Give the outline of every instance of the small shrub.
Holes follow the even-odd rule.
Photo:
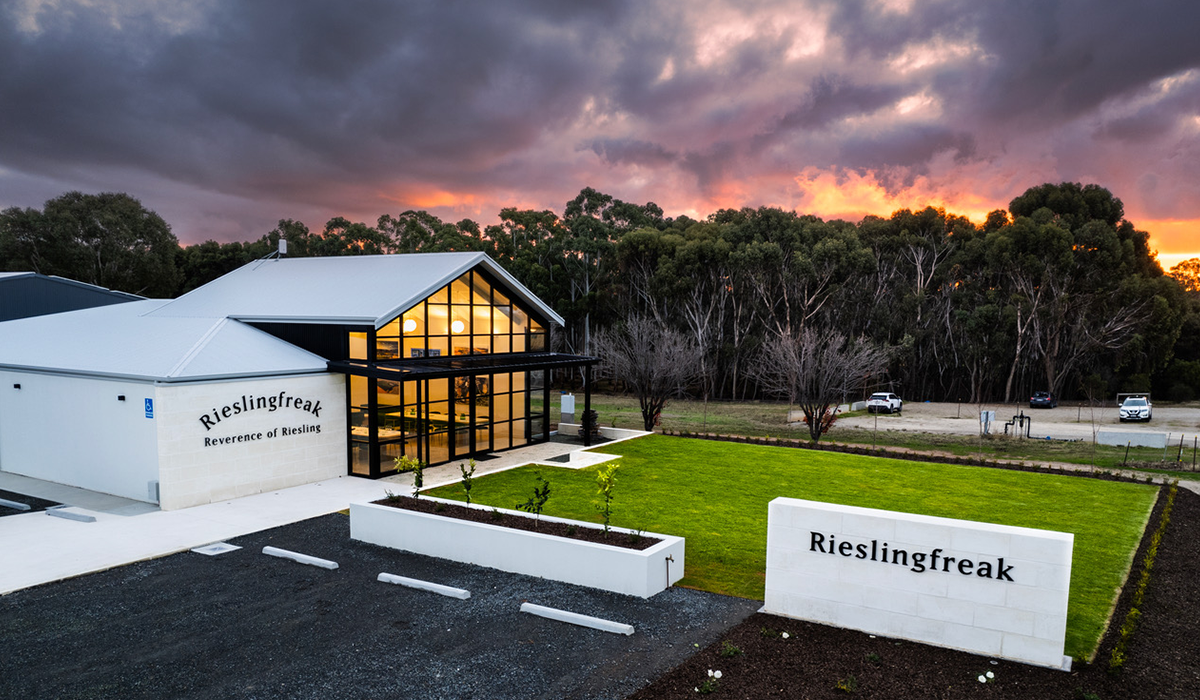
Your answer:
[[[502,514],[494,507],[491,512],[491,519],[494,521],[498,520],[502,518]]]
[[[743,654],[743,651],[729,640],[724,640],[719,651],[719,655],[723,657],[735,657]]]
[[[435,503],[434,506],[434,511],[437,512],[441,512],[445,511],[445,505],[441,503]]]
[[[473,478],[476,468],[476,461],[472,457],[467,464],[460,463],[461,483],[465,493],[465,503],[469,506],[471,502],[471,498],[470,494],[473,484]]]
[[[603,519],[604,532],[606,536],[609,532],[609,527],[612,510],[613,491],[615,487],[615,475],[618,465],[613,464],[598,471],[597,478],[598,493],[603,500],[595,506],[601,514]]]
[[[865,659],[870,663],[874,665],[879,665],[882,660],[881,656],[876,653],[873,652],[866,654]]]
[[[567,526],[566,532],[567,536],[574,536],[577,532],[577,526],[571,524]]]
[[[540,486],[535,484],[532,496],[524,503],[515,505],[518,509],[535,514],[535,523],[540,522],[540,515],[550,495],[550,483],[540,475],[537,475],[536,479]]]
[[[854,675],[849,675],[847,678],[838,680],[835,687],[836,689],[849,694],[854,693],[858,686],[857,681]]]
[[[401,496],[389,490],[385,490],[385,499],[390,503],[395,503],[399,501]]]

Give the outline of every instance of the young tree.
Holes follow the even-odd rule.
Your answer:
[[[651,319],[640,315],[631,315],[618,327],[606,329],[595,335],[596,354],[602,358],[601,373],[621,382],[638,398],[645,430],[652,431],[670,397],[681,391],[697,374],[702,352],[698,345],[685,334],[666,327]]]
[[[806,328],[797,335],[776,335],[765,343],[753,368],[754,374],[766,390],[785,396],[803,411],[813,441],[817,442],[828,426],[827,419],[838,404],[858,391],[872,378],[884,372],[888,365],[890,353],[887,349],[863,338],[849,339],[835,331],[822,331]]]

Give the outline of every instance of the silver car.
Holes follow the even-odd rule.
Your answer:
[[[1119,418],[1120,422],[1133,421],[1150,421],[1152,414],[1152,405],[1147,397],[1140,396],[1126,398],[1121,405],[1119,411]]]

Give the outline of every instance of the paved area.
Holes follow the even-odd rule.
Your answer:
[[[241,549],[213,556],[184,552],[0,596],[0,698],[122,698],[358,699],[362,698],[608,700],[623,698],[716,640],[759,607],[760,602],[674,587],[646,600],[407,553],[351,540],[347,516],[336,513],[231,539]],[[632,636],[596,631],[519,612],[523,601],[634,625]],[[376,581],[381,571],[468,589],[472,597],[463,601]],[[260,554],[266,544],[338,561],[336,571],[308,566]]]
[[[0,594],[161,556],[346,509],[351,502],[378,500],[389,490],[402,493],[411,490],[411,473],[376,481],[348,476],[222,502],[165,512],[152,505],[0,472],[0,489],[22,493],[68,505],[67,512],[96,518],[90,523],[33,513],[0,517]],[[477,465],[476,477],[530,463],[581,467],[612,459],[606,455],[585,453],[582,446],[551,442],[502,453]],[[458,463],[427,469],[424,483],[430,488],[460,480]],[[621,431],[618,440],[645,434],[636,431]],[[568,463],[548,461],[569,454]]]

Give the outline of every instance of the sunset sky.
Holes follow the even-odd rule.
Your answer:
[[[470,218],[487,224],[506,206],[555,210],[588,185],[629,202],[655,201],[669,215],[705,216],[717,208],[768,205],[847,220],[932,204],[976,220],[1038,183],[1068,181],[1101,184],[1124,201],[1126,217],[1151,234],[1165,268],[1200,252],[1200,3],[1189,0],[961,0],[667,1],[439,0],[9,0],[0,7],[0,206],[36,207],[67,190],[128,192],[165,218],[183,243],[257,239],[282,218],[298,218],[317,230],[333,215],[372,223],[382,214],[424,208],[447,220]]]

